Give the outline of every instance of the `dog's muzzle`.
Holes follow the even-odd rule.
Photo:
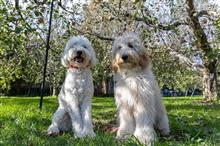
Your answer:
[[[72,60],[77,63],[83,63],[84,59],[83,55],[83,51],[82,50],[78,50],[77,52],[76,50],[76,55]]]
[[[122,58],[124,62],[127,62],[128,58],[128,56],[129,55],[126,54],[122,55],[121,59]]]

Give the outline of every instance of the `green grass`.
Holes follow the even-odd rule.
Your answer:
[[[58,106],[56,97],[48,97],[44,99],[43,108],[41,112],[38,109],[39,98],[17,97],[12,97],[8,98],[4,97],[0,97],[0,145],[6,146],[9,145],[27,145],[31,146],[40,145],[65,146],[63,145],[86,146],[90,145],[93,146],[113,146],[117,145],[132,146],[140,145],[134,137],[133,137],[126,141],[117,141],[115,138],[115,133],[112,134],[106,131],[108,126],[115,123],[116,115],[116,110],[113,98],[101,97],[97,97],[93,98],[93,121],[95,125],[95,131],[98,135],[94,138],[75,139],[71,130],[70,131],[56,137],[48,137],[46,134],[46,130],[50,124],[52,115]],[[199,102],[202,98],[198,97],[182,97],[180,98],[164,98],[164,103],[165,103],[170,121],[171,131],[171,135],[165,138],[159,137],[155,145],[166,146],[207,146],[220,146],[220,105],[218,104],[205,105]]]

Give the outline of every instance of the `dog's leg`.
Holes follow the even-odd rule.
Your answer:
[[[170,132],[169,123],[168,117],[167,114],[165,107],[162,102],[160,93],[160,89],[158,88],[156,89],[158,90],[157,93],[158,94],[157,97],[158,97],[156,101],[156,106],[155,106],[157,109],[156,115],[156,119],[155,128],[159,130],[161,135],[164,136],[168,136]]]
[[[88,136],[93,137],[95,136],[95,134],[93,130],[92,120],[91,111],[91,97],[87,98],[85,98],[81,106],[82,115],[83,127],[83,133]]]
[[[70,117],[71,117],[72,124],[73,130],[75,134],[76,137],[84,137],[82,130],[83,130],[82,119],[78,103],[79,102],[71,101],[68,109]]]
[[[158,121],[157,129],[160,131],[161,135],[166,136],[168,136],[170,132],[168,118],[166,114],[165,114],[161,115],[161,116]]]
[[[119,110],[119,127],[117,133],[117,138],[122,139],[128,137],[125,135],[132,134],[133,134],[135,129],[135,124],[134,117],[131,112],[131,110],[130,112],[127,108],[121,107]]]
[[[157,120],[156,127],[159,131],[160,131],[161,135],[166,136],[168,136],[170,132],[169,126],[169,122],[166,111],[164,106],[161,102],[157,102],[159,103],[157,104],[161,106],[158,106],[158,111],[160,112],[157,112],[157,117],[156,122]]]
[[[65,114],[66,113],[64,109],[60,107],[59,107],[54,114],[52,119],[52,123],[49,127],[47,131],[48,135],[58,135],[60,131],[59,129],[59,125],[62,121],[63,117]]]
[[[66,112],[63,117],[62,122],[60,122],[59,126],[59,130],[62,131],[67,131],[71,129],[71,119],[68,113]]]
[[[153,119],[154,121],[153,112],[153,107],[148,108],[148,110],[146,109],[144,105],[142,105],[138,104],[134,109],[134,113],[136,128],[134,134],[135,137],[142,143],[148,145],[152,145],[154,140],[156,139],[156,134],[153,128]]]

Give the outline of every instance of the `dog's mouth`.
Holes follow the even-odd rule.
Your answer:
[[[128,64],[132,64],[134,62],[131,60],[127,60],[119,59],[119,60],[118,64],[122,64],[120,65],[126,64],[124,65]]]
[[[77,56],[74,58],[74,62],[79,63],[83,63],[84,60],[83,57],[79,56]]]
[[[122,64],[127,64],[132,62],[128,60],[123,60]]]

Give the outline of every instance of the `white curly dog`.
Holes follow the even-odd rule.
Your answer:
[[[162,135],[168,135],[170,131],[169,128],[168,119],[166,111],[164,105],[162,104],[160,90],[154,75],[151,69],[150,60],[148,55],[144,47],[139,38],[135,33],[130,32],[126,33],[119,37],[114,41],[112,55],[113,56],[112,67],[114,72],[115,88],[115,97],[116,103],[118,110],[119,121],[119,125],[117,133],[117,138],[127,138],[127,135],[131,134],[135,136],[140,142],[144,144],[151,145],[156,138],[156,136],[154,128],[159,130]]]
[[[95,64],[96,60],[96,56],[94,51],[88,39],[82,36],[77,36],[71,38],[67,43],[61,60],[63,65],[68,68],[64,82],[58,97],[59,102],[59,106],[57,110],[54,114],[52,119],[52,123],[49,127],[47,131],[49,135],[55,135],[59,134],[59,132],[68,130],[72,127],[76,137],[82,137],[89,136],[94,137],[95,135],[93,128],[91,114],[91,100],[93,95],[94,89],[93,84],[93,80],[90,68]]]

